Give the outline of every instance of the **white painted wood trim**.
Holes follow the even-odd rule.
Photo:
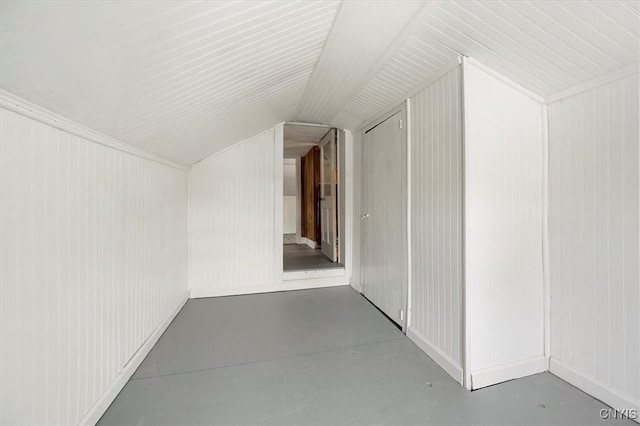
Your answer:
[[[549,369],[549,362],[551,354],[551,297],[550,274],[550,256],[549,225],[549,139],[548,110],[547,106],[543,104],[542,109],[542,169],[542,175],[543,179],[542,186],[542,199],[543,203],[542,208],[542,235],[543,289],[544,321],[544,353],[547,363],[547,369]]]
[[[442,352],[417,333],[409,326],[407,334],[408,338],[413,342],[456,381],[462,385],[464,380],[463,368],[446,354]]]
[[[274,184],[273,188],[274,206],[274,248],[273,252],[274,256],[274,280],[280,283],[283,279],[283,227],[284,229],[283,206],[284,194],[283,189],[284,151],[284,124],[280,124],[274,127],[274,137],[273,141],[274,147]]]
[[[318,244],[314,241],[312,241],[306,237],[300,237],[300,243],[305,245],[315,250],[317,247],[318,249]]]
[[[551,95],[544,99],[544,103],[547,104],[555,102],[563,99],[586,91],[608,83],[612,81],[620,79],[639,72],[640,67],[637,63],[616,71],[612,72],[589,81]]]
[[[412,165],[412,159],[411,155],[412,149],[411,116],[411,99],[407,97],[406,104],[406,116],[405,120],[406,132],[406,190],[407,194],[406,205],[406,231],[407,253],[407,284],[406,319],[405,321],[407,332],[409,332],[411,323],[412,281],[412,230],[411,225],[412,195],[412,182],[411,178],[412,172],[411,163]]]
[[[491,68],[472,58],[467,58],[467,63],[470,65],[482,70],[496,79],[502,82],[511,87],[540,104],[544,104],[546,99],[529,90],[507,78],[502,75]]]
[[[181,170],[189,170],[190,167],[171,160],[145,150],[101,133],[29,102],[4,90],[0,90],[0,107],[7,109],[42,123],[72,134],[98,144],[104,146],[142,158],[166,165]]]
[[[394,107],[388,110],[377,118],[361,124],[353,133],[366,132],[371,128],[385,120],[401,110],[407,99],[414,96],[414,95],[428,87],[443,76],[462,63],[463,57],[459,57],[457,60],[445,66],[426,80],[409,92],[398,99],[393,103]]]
[[[582,390],[592,396],[611,406],[613,408],[618,410],[633,409],[640,411],[640,403],[624,396],[618,393],[602,384],[597,382],[577,371],[573,369],[552,357],[550,361],[550,372],[560,378]],[[635,421],[640,423],[639,419]]]
[[[192,291],[190,298],[194,299],[203,298],[227,296],[266,293],[329,287],[342,286],[347,286],[348,284],[346,277],[339,277],[335,278],[324,278],[284,281],[285,282],[266,285],[240,286],[238,288],[218,289],[211,290],[209,289],[201,289]]]
[[[401,101],[392,108],[391,108],[383,114],[382,114],[377,118],[366,123],[360,126],[356,132],[356,133],[361,132],[365,133],[372,129],[372,128],[385,121],[396,114],[403,111],[405,104],[406,99],[403,96],[403,100]]]
[[[471,389],[474,390],[506,381],[531,375],[547,371],[546,367],[547,363],[546,358],[542,355],[497,366],[476,371],[471,373]]]
[[[461,363],[464,374],[464,386],[471,391],[471,376],[468,367],[468,361],[470,357],[469,345],[467,339],[467,330],[466,323],[468,316],[466,298],[466,247],[464,235],[466,235],[466,161],[465,150],[467,129],[466,126],[466,112],[465,105],[466,101],[465,78],[465,74],[469,65],[467,57],[462,57],[460,72],[461,135],[461,166],[462,194],[461,211],[462,228],[461,232],[462,238],[461,244],[462,248],[462,262],[461,305],[461,357],[462,355]]]
[[[337,268],[315,269],[311,270],[307,270],[285,271],[283,275],[284,281],[289,281],[320,278],[325,278],[346,277],[345,268],[343,267],[335,267]]]
[[[152,333],[124,367],[106,391],[87,413],[80,423],[80,425],[95,425],[100,419],[121,391],[131,377],[168,327],[183,307],[190,297],[190,292],[186,291],[181,297],[176,307],[167,317]]]
[[[342,231],[344,238],[343,256],[346,275],[350,283],[351,282],[353,259],[353,200],[354,196],[353,177],[353,136],[349,130],[343,129],[345,135],[344,148],[345,155],[344,164],[345,170],[339,171],[340,177],[344,183],[345,199],[345,204],[342,208],[344,213],[344,225]]]

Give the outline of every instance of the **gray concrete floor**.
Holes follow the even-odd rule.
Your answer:
[[[239,425],[251,424],[300,425],[457,424],[548,425],[635,424],[630,421],[600,420],[599,411],[605,405],[550,374],[544,373],[469,392],[456,383],[363,297],[348,286],[322,289],[191,300],[187,303],[99,422],[103,425]]]
[[[322,269],[344,267],[341,264],[332,262],[331,260],[321,253],[320,249],[312,249],[306,245],[302,244],[285,244],[283,247],[283,270],[286,271],[299,270]]]

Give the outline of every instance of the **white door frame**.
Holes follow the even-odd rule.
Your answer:
[[[338,223],[337,206],[338,196],[336,186],[337,154],[337,133],[336,129],[331,129],[323,138],[320,142],[320,216],[321,242],[321,252],[334,262],[338,262],[337,247],[339,242],[337,238],[337,229]],[[330,149],[330,176],[326,176],[326,169],[325,158],[327,147]],[[327,200],[326,188],[327,184],[330,186],[330,195],[331,199]],[[330,211],[331,218],[327,218],[325,214],[326,209]],[[330,207],[326,206],[330,203]]]
[[[339,224],[343,231],[339,239],[341,246],[340,261],[344,266],[340,276],[336,276],[336,272],[329,269],[313,271],[312,273],[305,274],[308,278],[299,279],[300,273],[284,273],[282,260],[283,250],[283,190],[284,124],[302,124],[312,126],[321,126],[316,124],[300,123],[283,123],[275,125],[274,140],[274,159],[275,171],[273,191],[274,197],[274,258],[275,276],[274,291],[349,285],[351,280],[353,240],[353,137],[351,132],[345,129],[338,129],[338,145],[337,150],[338,160],[337,164],[339,177],[337,196],[339,201],[344,199],[343,208],[339,208]],[[341,133],[345,134],[343,138],[339,137]]]

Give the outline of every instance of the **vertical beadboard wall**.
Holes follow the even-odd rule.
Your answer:
[[[353,202],[352,221],[353,226],[352,233],[352,268],[350,281],[350,285],[359,292],[362,292],[361,277],[361,231],[362,197],[362,166],[363,144],[364,132],[358,132],[353,134],[352,143],[352,204]]]
[[[274,198],[276,171],[275,160],[274,128],[240,143],[193,166],[190,172],[190,285],[192,297],[206,297],[257,292],[272,290],[277,281],[276,260],[274,250],[275,205]]]
[[[551,333],[551,371],[618,409],[640,409],[640,345],[639,218],[639,194],[638,73],[549,104],[550,190]]]
[[[465,142],[464,162],[465,186],[465,305],[466,338],[465,359],[468,388],[477,388],[546,370],[546,359],[544,355],[544,326],[542,232],[543,143],[542,134],[542,106],[515,88],[465,61],[463,71],[464,76]]]
[[[411,296],[409,337],[456,379],[462,384],[462,286],[463,238],[462,233],[463,201],[462,146],[462,120],[460,74],[460,67],[456,67],[428,87],[411,98],[410,128],[411,132],[411,204],[410,208],[411,224]]]
[[[0,359],[2,375],[0,390],[0,424],[78,424],[113,385],[126,364],[160,324],[168,318],[187,294],[187,171],[179,170],[93,143],[8,110],[0,109],[0,219],[1,237],[0,274]]]

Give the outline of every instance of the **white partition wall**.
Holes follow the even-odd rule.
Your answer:
[[[542,210],[543,164],[542,106],[512,86],[465,61],[464,70],[465,146],[464,150],[465,198],[465,249],[466,387],[473,389],[546,370],[547,366],[544,354],[544,305],[543,301]]]
[[[551,371],[571,383],[618,409],[640,409],[640,346],[639,217],[639,196],[638,73],[631,75],[549,104],[550,188],[551,336]]]
[[[462,229],[463,207],[462,132],[462,115],[460,75],[460,67],[457,66],[410,99],[411,202],[410,209],[411,225],[410,240],[411,250],[410,321],[408,329],[408,336],[458,381],[463,382],[462,357],[462,283],[463,240]]]
[[[0,329],[0,395],[1,399],[0,424],[95,424],[187,298],[187,168],[179,169],[98,144],[3,108],[0,112]],[[59,127],[65,120],[56,116],[55,123]]]
[[[190,220],[189,227],[190,285],[193,297],[207,297],[274,290],[273,286],[278,282],[277,262],[282,263],[282,255],[275,252],[276,238],[274,228],[280,229],[280,246],[282,242],[282,227],[274,226],[278,219],[282,224],[282,215],[276,216],[275,196],[277,175],[276,164],[283,165],[282,155],[275,161],[274,129],[272,128],[202,161],[193,166],[190,173]],[[282,167],[279,178],[282,185]],[[277,189],[282,194],[282,186]]]

